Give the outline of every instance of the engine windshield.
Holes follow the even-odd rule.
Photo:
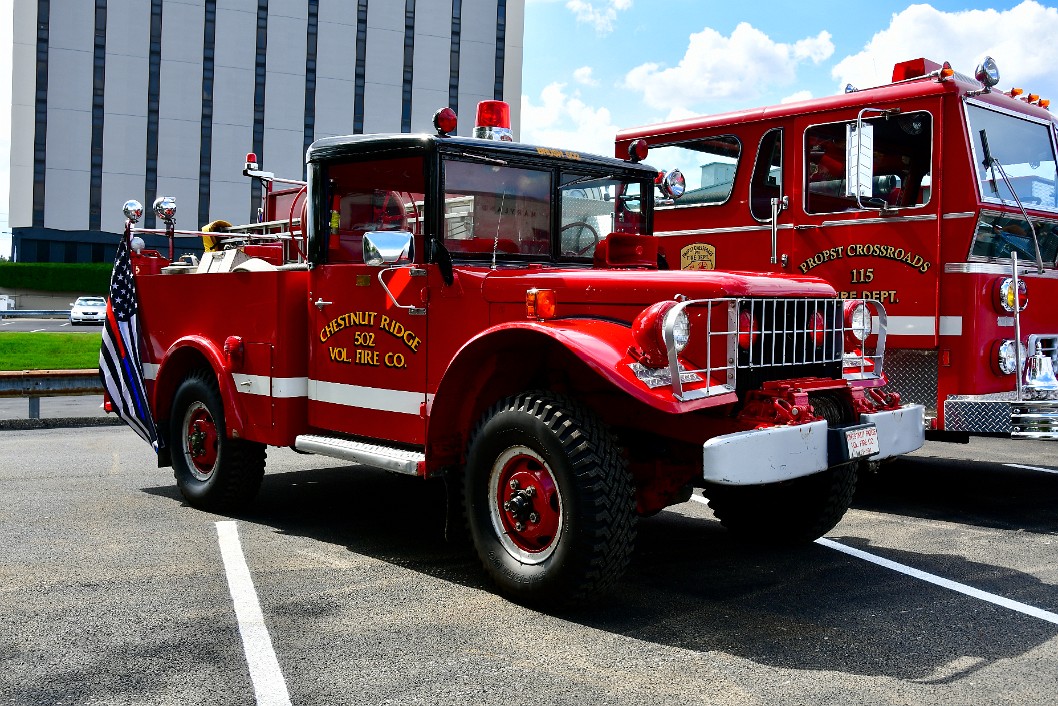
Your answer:
[[[1014,193],[1026,208],[1058,211],[1058,194],[1055,187],[1057,178],[1053,126],[972,103],[967,103],[966,107],[980,194],[983,201],[1017,205]],[[987,155],[998,161],[1007,175],[1005,180],[999,168],[986,166]]]

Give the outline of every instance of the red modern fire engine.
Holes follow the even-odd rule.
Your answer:
[[[617,154],[625,154],[637,139],[649,144],[654,163],[681,170],[688,183],[683,199],[655,208],[656,234],[669,265],[682,270],[747,269],[820,276],[833,284],[843,298],[867,298],[883,303],[889,318],[873,317],[873,326],[886,332],[885,375],[906,399],[926,405],[928,424],[938,438],[964,439],[968,433],[1010,433],[1017,437],[1058,438],[1058,384],[1052,370],[1058,362],[1058,320],[1047,302],[1058,298],[1058,195],[1056,191],[1056,122],[1045,100],[1017,89],[998,91],[998,69],[989,57],[971,78],[922,58],[897,64],[890,84],[863,90],[849,86],[843,95],[624,130],[617,137]]]
[[[287,447],[421,477],[443,476],[459,498],[479,558],[504,593],[542,603],[572,603],[616,580],[629,561],[638,517],[687,499],[693,487],[703,487],[718,517],[732,530],[773,542],[812,540],[833,527],[849,506],[859,461],[913,451],[923,440],[923,409],[843,378],[869,378],[880,358],[845,351],[862,343],[846,323],[845,306],[830,285],[814,277],[659,271],[657,240],[651,235],[657,170],[639,163],[511,142],[504,105],[488,102],[480,113],[494,118],[475,134],[500,140],[455,137],[455,114],[446,108],[436,116],[437,134],[360,135],[317,140],[307,152],[308,183],[284,189],[249,156],[245,174],[266,183],[263,221],[239,227],[216,221],[201,231],[177,231],[172,200],[160,200],[155,210],[168,226],[160,232],[133,227],[139,204],[127,203],[149,401],[161,437],[160,464],[173,466],[179,488],[191,505],[227,509],[253,499],[263,477],[266,446]],[[144,248],[139,233],[206,239],[204,256],[174,258]]]

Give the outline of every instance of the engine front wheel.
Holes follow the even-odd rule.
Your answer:
[[[217,385],[210,371],[194,371],[181,383],[174,397],[171,416],[172,461],[178,488],[185,499],[193,506],[213,511],[229,511],[243,507],[255,497],[262,481],[266,459],[265,445],[256,442],[227,438],[223,406]]]
[[[485,569],[504,593],[527,602],[545,605],[572,605],[613,584],[626,570],[634,544],[636,516],[632,478],[612,436],[592,413],[567,398],[543,391],[514,396],[497,404],[485,414],[471,441],[464,476],[464,496],[469,532]]]
[[[776,545],[790,545],[814,541],[835,527],[849,507],[856,488],[858,462],[853,462],[834,467],[813,475],[789,481],[761,486],[710,486],[703,491],[709,499],[709,505],[723,526],[739,536],[758,543]]]

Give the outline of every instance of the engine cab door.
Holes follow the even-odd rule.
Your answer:
[[[309,286],[310,343],[308,393],[308,422],[313,428],[414,445],[425,444],[426,412],[426,270],[420,257],[425,188],[424,159],[419,156],[323,164],[316,169],[322,182],[315,191],[323,213],[317,214]]]

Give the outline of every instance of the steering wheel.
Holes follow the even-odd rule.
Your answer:
[[[403,200],[397,192],[393,191],[387,191],[383,199],[379,212],[378,220],[381,230],[407,230],[407,212]]]
[[[570,255],[583,256],[594,250],[600,241],[600,237],[598,232],[593,226],[586,222],[582,221],[577,221],[565,225],[561,227],[560,231],[562,238],[562,243],[566,242],[566,230],[577,229],[574,237],[572,235],[573,249],[567,249],[563,246],[563,255]],[[590,242],[582,248],[578,248],[584,237],[586,232],[590,237]]]

